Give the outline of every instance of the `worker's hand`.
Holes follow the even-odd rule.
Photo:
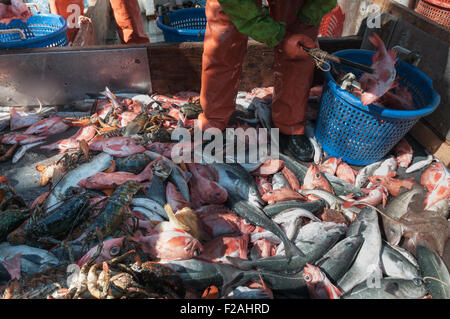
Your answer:
[[[317,47],[317,43],[307,36],[302,34],[295,34],[287,32],[284,39],[279,45],[278,49],[284,52],[287,57],[293,60],[299,60],[304,58],[308,56],[307,52],[301,47],[312,48]]]

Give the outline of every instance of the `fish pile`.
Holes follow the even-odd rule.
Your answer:
[[[198,115],[201,111],[198,92],[181,92],[171,97],[160,95],[116,95],[108,89],[89,106],[90,111],[73,117],[61,112],[46,114],[11,111],[10,126],[15,132],[1,136],[0,143],[13,146],[5,161],[35,148],[60,154],[58,160],[46,165],[36,165],[43,192],[27,204],[5,178],[0,179],[0,292],[5,299],[26,298],[92,298],[103,299],[126,298],[257,298],[304,298],[337,299],[380,298],[393,299],[416,298],[450,298],[450,277],[442,256],[449,234],[450,176],[446,167],[434,157],[414,162],[413,150],[406,138],[382,161],[360,168],[352,167],[340,159],[327,156],[316,142],[315,163],[302,163],[282,152],[277,157],[269,155],[254,162],[241,163],[209,162],[203,157],[201,163],[175,163],[171,155],[177,141],[171,141],[171,132],[180,127],[192,132]],[[237,113],[230,122],[231,127],[271,127],[270,109],[273,88],[260,88],[248,93],[240,92],[237,99]],[[48,139],[75,128],[75,135],[49,144]],[[314,143],[314,111],[309,111],[308,135]],[[419,179],[399,177],[414,172]],[[314,101],[320,92],[315,88],[310,95]]]

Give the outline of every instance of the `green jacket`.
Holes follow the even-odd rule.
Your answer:
[[[286,32],[286,24],[283,22],[277,22],[270,17],[267,9],[259,7],[253,0],[218,0],[223,10],[229,17],[240,32],[249,36],[255,40],[266,44],[270,47],[276,47],[283,39]],[[332,10],[337,5],[337,0],[306,0],[306,4],[301,8],[297,14],[301,21],[309,25],[319,25],[323,16]],[[286,1],[295,1],[293,0],[283,0]]]

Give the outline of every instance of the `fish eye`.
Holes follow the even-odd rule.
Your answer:
[[[349,242],[347,243],[346,244],[347,247],[352,247],[353,245],[353,243]]]
[[[303,277],[305,281],[310,281],[311,279],[311,277],[307,274],[306,273]]]
[[[199,249],[195,249],[194,254],[194,256],[199,256],[200,254],[200,253]]]
[[[110,252],[110,255],[114,256],[118,255],[120,251],[119,247],[115,246],[111,248],[109,254]]]
[[[318,173],[316,173],[315,176],[316,178],[320,178],[320,174]]]
[[[421,278],[417,278],[417,277],[413,279],[413,283],[417,286],[419,287],[420,286],[424,283],[423,282]]]

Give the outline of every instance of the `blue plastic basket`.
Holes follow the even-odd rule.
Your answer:
[[[332,156],[339,157],[349,164],[358,165],[367,165],[380,160],[401,140],[420,118],[433,112],[438,106],[441,98],[433,88],[432,81],[422,72],[412,65],[402,62],[397,67],[397,72],[400,84],[406,85],[412,94],[417,110],[396,110],[384,108],[374,105],[364,106],[360,100],[348,92],[341,89],[328,71],[325,76],[325,82],[316,129],[316,137],[321,144],[325,152]],[[335,53],[335,55],[349,60],[367,65],[371,65],[374,52],[365,50],[345,50]],[[337,68],[360,76],[363,73],[340,65],[333,65]]]
[[[62,16],[51,14],[43,14],[37,13],[32,16],[25,22],[17,19],[13,20],[8,24],[0,24],[0,30],[17,29],[22,30],[26,39],[22,39],[20,33],[0,33],[0,49],[15,49],[38,48],[48,47],[67,46],[67,22]]]
[[[204,41],[205,30],[207,22],[204,8],[188,8],[167,13],[171,22],[171,26],[164,25],[162,16],[159,17],[157,21],[157,26],[163,31],[165,42],[200,42]]]

